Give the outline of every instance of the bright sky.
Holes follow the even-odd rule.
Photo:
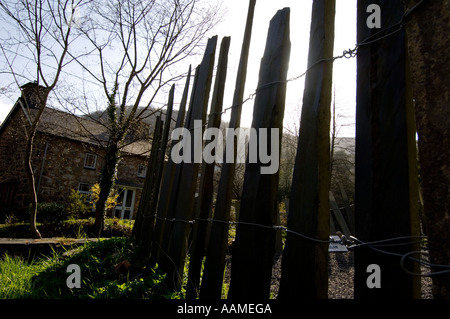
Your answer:
[[[255,91],[258,81],[260,61],[263,56],[269,23],[278,10],[287,7],[291,8],[290,26],[291,52],[288,79],[300,75],[306,70],[307,66],[312,1],[284,0],[273,1],[265,0],[257,0],[255,10],[248,68],[245,98]],[[334,64],[334,88],[336,96],[336,112],[339,119],[340,129],[339,136],[354,136],[356,92],[356,59],[337,59]],[[220,39],[224,36],[231,36],[229,67],[227,78],[224,107],[231,106],[233,93],[246,19],[248,6],[247,2],[227,0],[224,4],[228,11],[226,18],[215,30]],[[356,42],[356,0],[337,0],[336,12],[334,56],[341,55],[343,50],[353,49]],[[294,131],[299,126],[303,94],[304,78],[288,83],[284,125]],[[243,107],[241,126],[251,126],[253,107],[253,101],[248,101]],[[229,117],[228,111],[224,119]]]
[[[255,11],[247,77],[245,98],[255,91],[257,86],[260,63],[264,50],[270,19],[276,14],[277,10],[287,7],[291,7],[291,23],[290,27],[291,45],[291,54],[288,79],[301,74],[306,70],[308,50],[312,0],[279,0],[275,1],[265,0],[257,0]],[[232,99],[247,13],[248,1],[224,0],[223,5],[227,12],[222,22],[209,35],[218,35],[218,52],[222,37],[231,36],[224,108],[232,105]],[[338,120],[340,125],[339,136],[354,136],[356,83],[356,59],[337,59],[334,64],[334,88],[336,96],[336,104]],[[356,42],[356,0],[337,0],[334,55],[341,55],[343,50],[353,49]],[[300,120],[304,82],[304,78],[288,83],[284,126],[292,130],[297,130]],[[0,122],[4,119],[16,100],[1,91],[5,83],[0,78]],[[248,101],[243,107],[241,126],[250,126],[253,112],[253,101]],[[188,61],[194,68],[200,61]],[[230,111],[223,116],[224,121],[228,119]],[[183,87],[177,86],[177,91],[181,92]]]

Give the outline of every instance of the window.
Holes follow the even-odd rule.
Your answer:
[[[89,153],[86,153],[84,164],[84,167],[87,168],[92,169],[96,169],[96,164],[97,156],[93,154]]]
[[[113,217],[117,217],[121,219],[133,219],[133,214],[135,202],[136,189],[131,188],[127,188],[124,186],[118,186],[118,192],[119,196],[117,200],[118,204],[115,208],[113,212]]]
[[[92,195],[91,188],[92,186],[90,184],[84,183],[79,183],[78,188],[78,192],[81,194],[87,195],[86,198],[86,202],[90,202],[91,200],[91,193]]]
[[[144,165],[140,164],[138,167],[137,176],[140,177],[146,177],[146,171],[147,167]]]

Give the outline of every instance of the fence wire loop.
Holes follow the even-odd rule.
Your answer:
[[[345,57],[347,59],[353,58],[353,57],[357,56],[358,47],[353,48],[355,49],[351,49],[345,50],[343,52],[343,57]]]

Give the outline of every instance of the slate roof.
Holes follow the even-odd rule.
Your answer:
[[[43,133],[48,134],[98,146],[105,147],[107,143],[109,135],[109,131],[107,126],[99,121],[75,115],[59,110],[48,107],[46,107],[41,117],[37,127],[37,131]],[[148,155],[150,152],[151,145],[148,141],[140,140],[130,140],[129,137],[121,151],[133,155]],[[17,110],[21,108],[19,99],[8,116],[2,124],[6,126],[12,116]],[[31,119],[37,114],[38,108],[24,108],[23,109]]]
[[[109,131],[107,126],[99,121],[95,121],[91,119],[73,115],[69,113],[47,107],[44,111],[39,122],[37,130],[41,132],[71,139],[86,143],[102,146],[106,146],[109,136]],[[136,155],[149,155],[151,145],[148,141],[140,140],[135,141],[127,139],[122,150],[123,152]],[[31,112],[35,112],[38,110],[32,109]]]

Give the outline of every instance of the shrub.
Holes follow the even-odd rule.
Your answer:
[[[37,210],[38,210],[37,215],[37,219],[42,222],[47,223],[55,224],[56,223],[60,223],[66,219],[67,214],[64,205],[54,202],[49,202],[47,203],[38,203]]]
[[[118,200],[119,194],[117,194],[113,189],[109,197],[107,198],[106,205],[107,210],[110,210],[115,208],[118,204]],[[99,198],[100,190],[100,185],[97,183],[91,187],[90,191],[92,192],[91,195],[91,201],[94,206],[98,202]]]
[[[91,211],[91,208],[89,204],[87,204],[87,195],[79,193],[79,192],[73,189],[72,189],[70,194],[68,198],[67,211],[67,218],[72,219],[76,219],[88,217]]]
[[[13,214],[8,214],[10,215],[6,215],[6,217],[4,223],[8,225],[12,225],[18,223],[19,221],[17,217]]]

